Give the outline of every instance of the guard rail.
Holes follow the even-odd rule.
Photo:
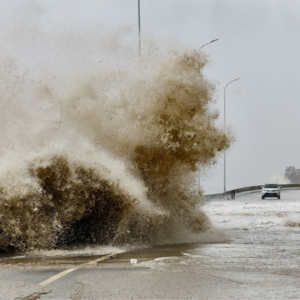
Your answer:
[[[203,195],[203,199],[206,200],[218,199],[222,198],[227,199],[231,199],[231,195],[234,190],[236,196],[238,193],[252,192],[260,190],[262,185],[255,185],[257,186],[252,186],[240,188],[232,190],[226,191],[226,193],[221,193],[213,194]],[[300,188],[300,184],[279,184],[279,187],[280,185],[282,189],[287,189]]]

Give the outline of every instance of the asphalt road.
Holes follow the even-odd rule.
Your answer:
[[[211,233],[211,243],[206,235],[205,243],[136,249],[121,253],[102,261],[103,255],[67,252],[41,255],[27,254],[0,257],[0,299],[140,299],[300,299],[300,190],[282,191],[281,200],[269,199],[261,200],[259,192],[238,196],[236,200],[214,200],[206,203],[204,208],[217,229]],[[38,285],[56,275],[52,282],[43,286]],[[68,269],[68,274],[61,276]],[[119,252],[113,248],[111,252]]]

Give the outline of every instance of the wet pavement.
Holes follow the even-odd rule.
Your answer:
[[[212,235],[214,243],[205,243],[159,246],[151,248],[91,248],[76,250],[56,251],[0,256],[0,299],[145,299],[300,299],[300,206],[300,190],[282,191],[281,199],[261,199],[259,193],[255,193],[238,196],[236,200],[213,200],[206,203],[204,208],[217,229]],[[71,268],[75,270],[42,287],[37,285],[42,282]],[[102,257],[106,254],[121,252],[113,258],[87,265],[86,264]]]

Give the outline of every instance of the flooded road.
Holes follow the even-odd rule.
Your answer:
[[[212,243],[208,243],[194,244],[157,246],[152,248],[114,247],[89,247],[74,250],[33,252],[24,254],[0,256],[0,299],[172,299],[300,299],[300,190],[283,190],[281,200],[273,199],[261,200],[259,192],[238,196],[236,200],[213,200],[206,203],[204,209],[217,229],[212,235]],[[38,285],[54,276],[55,280],[44,286]],[[108,257],[101,261],[109,253],[115,253],[113,258]],[[73,270],[69,274],[62,275],[66,270]]]

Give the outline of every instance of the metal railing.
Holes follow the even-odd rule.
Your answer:
[[[261,190],[261,186],[263,185],[255,185],[257,186],[252,186],[240,188],[232,190],[226,191],[225,195],[222,193],[213,194],[203,195],[203,199],[205,200],[218,199],[231,199],[231,195],[232,191],[234,191],[236,195],[240,193],[253,192]],[[279,187],[280,185],[282,189],[287,189],[300,188],[300,184],[279,184]]]

